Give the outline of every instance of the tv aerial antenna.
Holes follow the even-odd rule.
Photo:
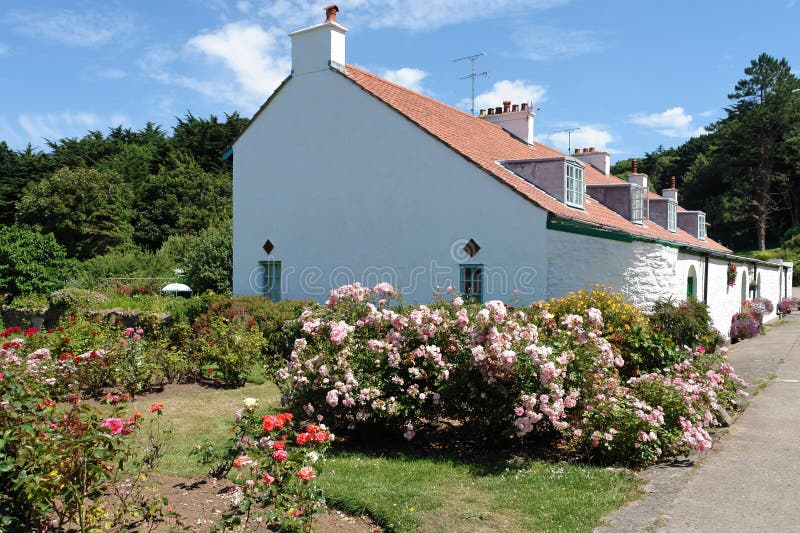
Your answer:
[[[471,113],[475,115],[475,79],[478,77],[488,77],[488,71],[476,72],[476,62],[480,57],[486,56],[486,52],[480,52],[480,53],[456,59],[452,62],[457,62],[469,60],[471,64],[471,74],[462,77],[459,79],[471,79],[472,90],[471,107]]]
[[[567,153],[571,153],[571,136],[572,132],[582,129],[579,127],[575,127],[573,128],[565,129],[561,130],[557,130],[550,133],[561,133],[566,132],[568,135],[568,149]]]

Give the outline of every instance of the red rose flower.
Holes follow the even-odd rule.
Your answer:
[[[316,476],[311,466],[305,466],[298,471],[297,476],[301,479],[306,481],[316,477]]]
[[[312,436],[308,433],[301,433],[297,435],[296,439],[296,443],[301,446],[302,446],[308,443]]]
[[[272,457],[275,461],[281,462],[287,459],[288,455],[288,451],[287,453],[286,450],[277,450],[273,452]]]
[[[268,473],[265,473],[264,478],[263,476],[262,481],[266,484],[270,484],[274,482],[276,478]]]

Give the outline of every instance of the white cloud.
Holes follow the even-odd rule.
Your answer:
[[[533,102],[534,106],[547,100],[545,88],[539,85],[533,84],[529,84],[521,80],[501,80],[494,83],[490,90],[476,95],[475,104],[476,113],[478,109],[501,106],[504,100],[510,100],[514,103]],[[471,105],[471,98],[465,98],[458,102],[457,106],[463,109],[469,109]]]
[[[518,48],[517,53],[528,59],[539,61],[555,60],[603,50],[606,45],[599,37],[597,32],[589,30],[556,28],[538,25],[526,26],[523,30],[519,30],[512,34],[512,40]]]
[[[238,23],[230,23],[218,31],[199,35],[188,41],[188,47],[204,54],[207,60],[221,63],[232,71],[244,94],[244,101],[254,97],[260,103],[272,92],[289,73],[291,69],[291,62],[279,42],[284,33],[274,28],[266,31],[256,24]]]
[[[13,11],[4,18],[18,32],[34,39],[42,39],[74,46],[93,46],[107,43],[113,40],[117,40],[131,33],[136,29],[131,16],[107,10],[95,9],[80,12],[63,9],[50,11]]]
[[[111,127],[130,124],[130,120],[125,114],[115,113],[108,116],[102,116],[95,113],[85,112],[62,111],[50,113],[20,113],[15,120],[9,120],[4,117],[0,116],[0,140],[6,140],[12,146],[22,148],[30,142],[33,146],[42,146],[45,139],[54,141],[67,137],[82,137],[91,130],[97,130],[104,131]]]
[[[686,113],[683,107],[677,106],[660,113],[644,114],[640,113],[631,116],[629,120],[630,123],[641,125],[655,130],[665,136],[679,138],[687,138],[702,135],[706,133],[704,127],[695,127],[692,125],[693,119],[692,115]]]
[[[570,133],[563,131],[554,132],[550,133],[536,134],[536,140],[542,143],[553,147],[565,152],[571,148],[594,147],[600,151],[607,151],[612,152],[616,151],[608,146],[616,140],[612,133],[600,125],[580,124],[571,124],[564,127],[574,128],[578,128]]]
[[[383,69],[381,76],[387,80],[417,92],[421,93],[426,92],[422,84],[423,79],[429,75],[426,72],[420,69],[405,67],[395,70]]]
[[[180,52],[158,47],[151,49],[140,62],[142,69],[151,77],[167,84],[188,88],[215,100],[231,103],[245,113],[253,112],[290,73],[291,65],[284,32],[276,28],[264,29],[256,24],[237,22],[227,24],[216,31],[202,33],[190,39]],[[204,72],[198,72],[197,56],[202,57],[207,64],[215,67]],[[225,67],[226,72],[219,72],[218,65]],[[235,82],[231,84],[231,73]],[[193,73],[184,75],[181,71]]]
[[[127,72],[121,69],[115,68],[110,68],[99,70],[96,74],[96,76],[101,79],[114,80],[122,79],[128,76]]]

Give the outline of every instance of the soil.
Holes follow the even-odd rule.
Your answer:
[[[227,480],[213,480],[205,478],[193,480],[162,475],[154,475],[150,478],[160,484],[160,494],[168,499],[173,510],[180,515],[180,523],[191,532],[205,532],[210,530],[214,522],[220,519],[222,512],[228,508],[233,494],[234,484]],[[382,531],[366,517],[352,517],[335,510],[330,509],[314,521],[315,530],[320,533],[374,533]],[[164,525],[154,530],[158,532],[169,531]]]
[[[159,484],[159,493],[167,499],[173,511],[180,515],[180,524],[191,532],[208,532],[214,523],[221,518],[221,513],[229,508],[235,485],[229,480],[216,480],[208,478],[189,479],[153,473],[149,478]],[[314,522],[315,531],[322,533],[376,533],[382,530],[367,517],[353,517],[334,509],[329,509],[321,516],[316,518]],[[165,384],[163,391],[141,394],[137,398],[148,398],[154,401],[201,393],[217,391],[221,388],[199,383]],[[153,531],[164,532],[169,530],[166,524],[162,524]],[[246,390],[252,384],[242,388]]]

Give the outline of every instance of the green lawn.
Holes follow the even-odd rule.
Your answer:
[[[388,531],[507,531],[546,532],[590,531],[604,516],[636,495],[636,480],[630,473],[580,465],[527,460],[510,464],[504,461],[462,461],[451,458],[422,458],[396,454],[392,457],[376,456],[358,452],[337,450],[335,445],[329,455],[325,472],[320,478],[329,502],[334,506],[355,514],[366,513]],[[163,473],[185,477],[198,477],[206,472],[189,454],[196,444],[206,440],[220,445],[225,442],[234,412],[242,406],[242,398],[250,396],[258,398],[263,405],[278,405],[279,393],[273,384],[265,384],[234,390],[207,392],[164,400],[164,420],[174,425],[173,438],[158,469]],[[136,401],[136,408],[144,412],[152,399]]]

